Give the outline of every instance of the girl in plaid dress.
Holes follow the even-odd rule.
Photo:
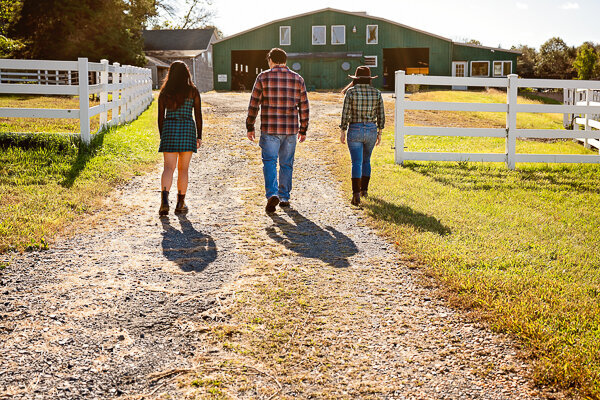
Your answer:
[[[188,182],[188,170],[192,155],[202,143],[202,119],[200,94],[192,82],[191,76],[187,65],[180,61],[175,61],[171,65],[161,89],[158,101],[158,123],[161,141],[159,151],[163,153],[164,161],[164,167],[161,179],[161,205],[159,209],[159,215],[167,215],[169,211],[168,195],[171,187],[175,168],[179,169],[177,182],[178,198],[175,213],[184,213],[188,211],[185,201]]]

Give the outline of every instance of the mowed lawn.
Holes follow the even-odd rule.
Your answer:
[[[155,103],[133,123],[113,128],[97,135],[90,148],[81,148],[78,138],[66,135],[48,134],[17,135],[4,132],[79,132],[78,120],[24,119],[0,119],[0,223],[0,251],[45,248],[55,235],[83,214],[98,207],[103,199],[117,184],[154,167],[161,156],[157,151],[159,138],[156,126],[156,105]],[[0,107],[45,108],[77,108],[78,98],[26,96],[0,96]]]
[[[574,389],[588,398],[600,398],[600,165],[517,164],[517,171],[508,171],[504,164],[485,163],[406,162],[403,168],[394,164],[393,127],[391,122],[384,132],[384,144],[374,151],[371,197],[363,201],[363,207],[377,227],[393,239],[406,258],[421,264],[442,283],[450,299],[479,313],[495,328],[515,334],[536,359],[536,376],[537,381]],[[504,140],[487,138],[438,138],[413,136],[406,139],[408,151],[504,152]],[[413,111],[406,114],[407,125],[504,127],[504,114]],[[570,140],[550,142],[518,140],[517,152],[525,153],[597,154]],[[504,102],[505,94],[497,91],[477,92],[445,92],[415,93],[411,100]],[[528,115],[519,116],[519,127],[561,129],[562,115]]]

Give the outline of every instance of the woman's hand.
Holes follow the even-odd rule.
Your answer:
[[[346,142],[346,131],[342,129],[340,129],[340,142],[343,144],[347,143]]]
[[[201,146],[202,142],[202,139],[197,139],[197,149]]]
[[[380,145],[382,138],[382,131],[380,130],[378,130],[377,136],[376,145]]]

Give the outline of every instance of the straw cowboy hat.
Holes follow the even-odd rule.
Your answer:
[[[379,76],[371,76],[371,72],[369,67],[365,66],[358,66],[356,70],[355,75],[348,75],[350,78],[355,79],[365,78],[374,79],[378,77]]]

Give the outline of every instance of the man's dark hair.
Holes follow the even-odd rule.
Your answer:
[[[276,64],[285,64],[287,60],[287,53],[283,50],[279,48],[274,48],[269,51],[267,58]]]

